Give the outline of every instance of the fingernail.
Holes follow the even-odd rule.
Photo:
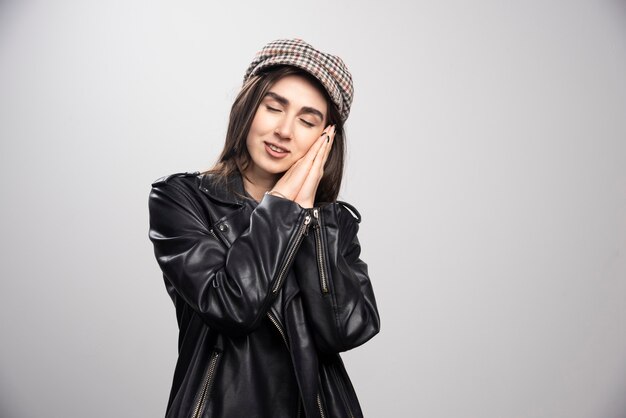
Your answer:
[[[327,136],[327,144],[330,140],[330,136]]]
[[[321,135],[326,135],[327,132],[325,130],[324,133],[323,131]]]

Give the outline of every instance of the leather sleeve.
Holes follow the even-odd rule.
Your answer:
[[[314,219],[308,234],[298,252],[294,266],[308,318],[314,329],[316,345],[321,352],[342,352],[363,344],[379,332],[380,320],[376,302],[366,263],[360,259],[361,248],[357,235],[359,225],[357,220],[339,201],[320,208],[318,217]]]
[[[149,197],[149,210],[150,222],[149,237],[153,244],[155,256],[166,280],[170,282],[180,297],[197,312],[210,327],[226,334],[239,335],[248,333],[255,329],[280,287],[279,272],[286,268],[287,254],[295,250],[304,232],[303,223],[307,212],[296,203],[267,194],[251,213],[249,227],[227,248],[212,231],[196,198],[184,185],[171,181],[153,184]]]

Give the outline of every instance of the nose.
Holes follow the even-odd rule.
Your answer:
[[[276,127],[274,132],[282,139],[287,140],[292,138],[293,132],[293,118],[289,117],[286,114],[285,117],[281,118]]]

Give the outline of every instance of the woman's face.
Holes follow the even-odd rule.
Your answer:
[[[246,140],[246,146],[251,157],[251,161],[246,173],[252,181],[271,178],[276,180],[299,159],[304,156],[315,141],[321,134],[326,125],[327,104],[324,95],[309,81],[300,75],[289,75],[280,79],[272,85],[263,99],[256,112]]]

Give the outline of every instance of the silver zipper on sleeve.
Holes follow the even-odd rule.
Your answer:
[[[201,414],[207,399],[210,393],[214,379],[218,360],[220,353],[216,351],[214,351],[211,357],[207,372],[205,378],[201,393],[191,418],[199,418]]]
[[[275,281],[275,284],[272,290],[273,293],[275,293],[279,290],[283,280],[291,264],[291,262],[297,251],[301,242],[303,237],[308,230],[308,226],[311,221],[311,215],[307,212],[305,216],[304,221],[297,232],[297,235],[293,244],[287,251],[287,256],[279,273]]]
[[[316,220],[314,228],[316,247],[317,260],[320,282],[321,290],[323,294],[329,293],[328,284],[324,262],[324,256],[321,233],[322,234],[320,223],[320,217],[317,207],[313,211],[313,216]]]

